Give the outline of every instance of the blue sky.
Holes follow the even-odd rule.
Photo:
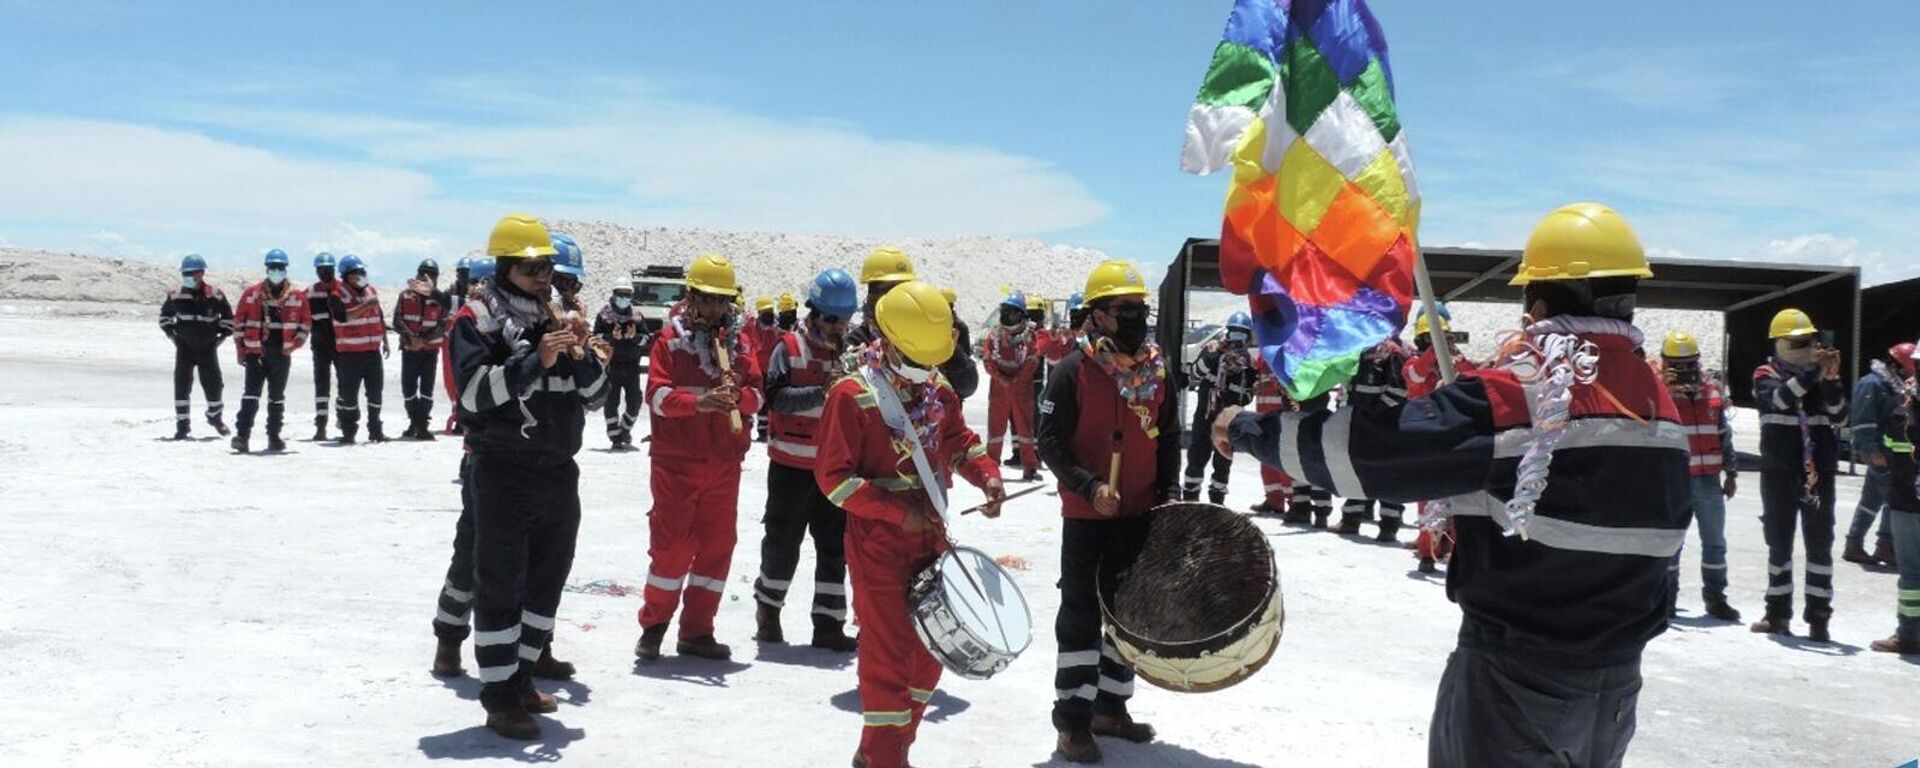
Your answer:
[[[1164,262],[1185,236],[1216,234],[1225,178],[1182,176],[1177,167],[1184,119],[1230,1],[1003,3],[736,2],[718,3],[204,3],[0,0],[0,69],[11,76],[0,98],[0,242],[162,260],[198,250],[218,264],[251,265],[264,248],[356,250],[381,263],[461,253],[480,244],[493,219],[507,210],[653,225],[874,235],[1012,234],[1093,247],[1145,262]],[[1374,0],[1392,47],[1400,104],[1425,198],[1422,242],[1517,247],[1538,215],[1566,201],[1597,198],[1623,210],[1656,254],[1861,264],[1873,281],[1920,275],[1920,69],[1910,48],[1920,5],[1893,1],[1821,5],[1778,2],[1452,3]]]

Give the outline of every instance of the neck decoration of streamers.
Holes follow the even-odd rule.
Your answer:
[[[1202,175],[1230,167],[1234,174],[1226,199],[1220,249],[1220,270],[1227,289],[1248,296],[1262,355],[1293,398],[1304,400],[1323,394],[1354,376],[1365,351],[1398,333],[1412,299],[1419,203],[1413,168],[1396,109],[1386,39],[1364,0],[1237,0],[1189,115],[1181,168]]]

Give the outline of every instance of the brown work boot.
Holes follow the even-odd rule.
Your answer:
[[[812,648],[823,649],[839,653],[852,653],[858,650],[858,639],[845,634],[843,623],[835,621],[817,620],[815,626],[810,644]]]
[[[1096,714],[1092,720],[1091,732],[1096,735],[1118,738],[1135,743],[1148,743],[1155,739],[1156,733],[1151,725],[1134,721],[1128,713],[1122,713],[1115,715]]]
[[[1879,538],[1870,557],[1876,562],[1890,568],[1897,567],[1895,551],[1889,538]]]
[[[1077,728],[1059,731],[1057,749],[1065,760],[1074,763],[1097,763],[1103,759],[1102,752],[1089,729]]]
[[[1902,642],[1898,635],[1894,635],[1885,639],[1872,641],[1870,645],[1871,650],[1877,652],[1899,654],[1904,655],[1920,653],[1920,647],[1911,646]]]
[[[658,660],[661,656],[661,648],[667,628],[666,622],[652,627],[645,627],[635,647],[635,654],[638,659],[649,661]]]
[[[525,709],[512,709],[503,711],[489,713],[486,722],[486,727],[502,737],[515,740],[528,741],[538,738],[541,732],[541,727]]]
[[[762,602],[757,604],[756,613],[756,632],[753,639],[758,642],[772,644],[785,644],[783,629],[780,623],[780,608]]]
[[[1791,636],[1790,620],[1786,618],[1780,618],[1766,617],[1750,626],[1750,631],[1755,633],[1785,636]]]
[[[525,688],[521,696],[520,703],[526,711],[536,713],[552,713],[558,710],[557,699],[553,696],[540,691],[529,683]]]
[[[1823,618],[1808,619],[1808,639],[1813,642],[1826,644],[1832,642],[1828,627],[1828,619]]]
[[[1874,563],[1874,557],[1865,550],[1862,541],[1849,538],[1845,544],[1841,558],[1848,562],[1864,565],[1870,565]]]
[[[1433,558],[1427,557],[1419,557],[1418,560],[1417,570],[1421,573],[1426,574],[1433,574],[1438,573],[1436,562]]]
[[[464,676],[466,672],[462,665],[462,643],[443,641],[438,642],[432,666],[431,672],[435,677],[448,678]]]
[[[731,659],[731,651],[730,647],[717,641],[711,634],[694,638],[682,639],[677,643],[676,651],[680,655],[719,661],[726,661]]]
[[[540,656],[531,667],[530,674],[534,678],[554,680],[571,680],[575,674],[576,668],[571,663],[559,660],[553,657],[550,642],[542,651]]]

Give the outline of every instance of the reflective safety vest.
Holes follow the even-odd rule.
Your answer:
[[[1718,387],[1706,385],[1703,392],[1694,393],[1672,392],[1672,398],[1681,425],[1687,433],[1690,456],[1690,474],[1696,476],[1718,475],[1724,470],[1725,447],[1722,441],[1721,424],[1724,417],[1724,401]]]
[[[769,414],[768,454],[771,460],[784,466],[810,470],[814,468],[820,434],[819,423],[823,410],[824,405],[797,412],[789,413],[774,411]],[[794,387],[826,387],[831,383],[836,360],[835,354],[831,348],[817,346],[797,332],[785,332],[777,338],[788,371],[787,385]]]
[[[403,331],[404,335],[427,343],[427,350],[439,350],[444,343],[445,331],[443,324],[446,309],[438,298],[440,294],[424,295],[412,290],[403,291],[396,309],[396,328]]]
[[[239,352],[242,359],[267,354],[266,340],[272,339],[274,354],[290,353],[306,342],[310,332],[308,297],[304,291],[290,285],[283,285],[281,296],[273,297],[266,282],[262,281],[243,290],[235,315]]]
[[[373,352],[380,351],[384,342],[385,330],[385,318],[375,289],[369,284],[357,297],[351,286],[343,281],[336,286],[334,297],[344,308],[344,317],[335,321],[335,349],[336,353]]]

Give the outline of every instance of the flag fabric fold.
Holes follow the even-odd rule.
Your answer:
[[[1248,296],[1263,357],[1294,398],[1311,399],[1351,379],[1365,351],[1399,332],[1412,299],[1420,197],[1397,110],[1385,36],[1364,0],[1236,0],[1188,118],[1181,168],[1196,175],[1231,169],[1220,240],[1220,270],[1228,290]]]

